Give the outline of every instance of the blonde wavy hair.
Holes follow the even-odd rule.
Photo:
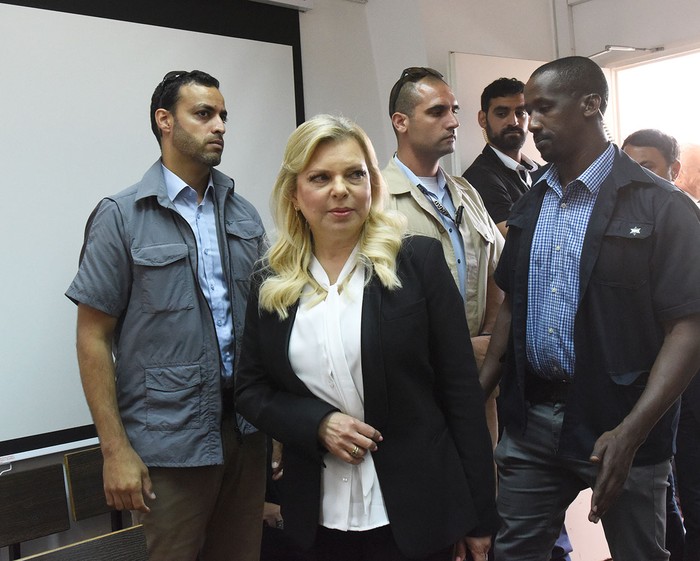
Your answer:
[[[269,312],[276,312],[281,319],[287,318],[289,308],[299,300],[305,287],[310,286],[317,292],[323,291],[308,271],[313,253],[313,237],[306,221],[301,213],[295,210],[293,200],[297,187],[297,176],[307,168],[317,149],[321,144],[344,141],[350,139],[355,140],[363,151],[369,174],[371,194],[371,206],[360,235],[358,257],[368,270],[367,283],[374,274],[383,286],[391,290],[402,287],[396,271],[396,258],[406,231],[406,221],[399,213],[383,211],[386,187],[380,171],[374,149],[366,133],[355,123],[343,117],[321,114],[310,119],[298,127],[288,139],[281,168],[274,186],[271,198],[271,208],[277,229],[277,238],[265,255],[266,268],[260,289],[259,308]]]

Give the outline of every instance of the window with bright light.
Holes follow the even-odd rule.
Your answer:
[[[631,133],[644,128],[655,128],[676,138],[681,145],[689,143],[700,144],[700,120],[694,111],[694,103],[700,91],[700,75],[697,70],[700,66],[700,52],[694,52],[617,71],[617,87],[619,135],[620,143]]]

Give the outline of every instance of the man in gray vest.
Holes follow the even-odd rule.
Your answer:
[[[251,269],[266,247],[265,232],[258,213],[250,203],[234,192],[233,180],[212,168],[221,162],[227,113],[217,80],[202,71],[168,73],[155,90],[151,103],[151,125],[163,154],[137,184],[100,202],[89,218],[78,272],[66,295],[78,305],[77,346],[81,378],[104,456],[104,484],[107,503],[115,508],[132,510],[136,521],[145,525],[150,561],[256,561],[259,555],[265,476],[265,438],[236,414],[232,393],[235,364],[239,354]]]

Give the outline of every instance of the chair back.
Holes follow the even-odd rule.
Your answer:
[[[25,471],[11,472],[0,476],[0,547],[14,546],[17,551],[19,543],[66,530],[70,528],[66,496],[63,467],[59,463]]]
[[[74,520],[78,521],[113,511],[112,507],[107,505],[103,487],[103,458],[99,446],[64,454],[64,464],[68,483],[71,511]]]

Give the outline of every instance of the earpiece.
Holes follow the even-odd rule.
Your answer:
[[[598,114],[600,115],[601,121],[605,134],[606,138],[609,142],[613,142],[613,138],[608,128],[603,114],[599,108],[598,110]]]

